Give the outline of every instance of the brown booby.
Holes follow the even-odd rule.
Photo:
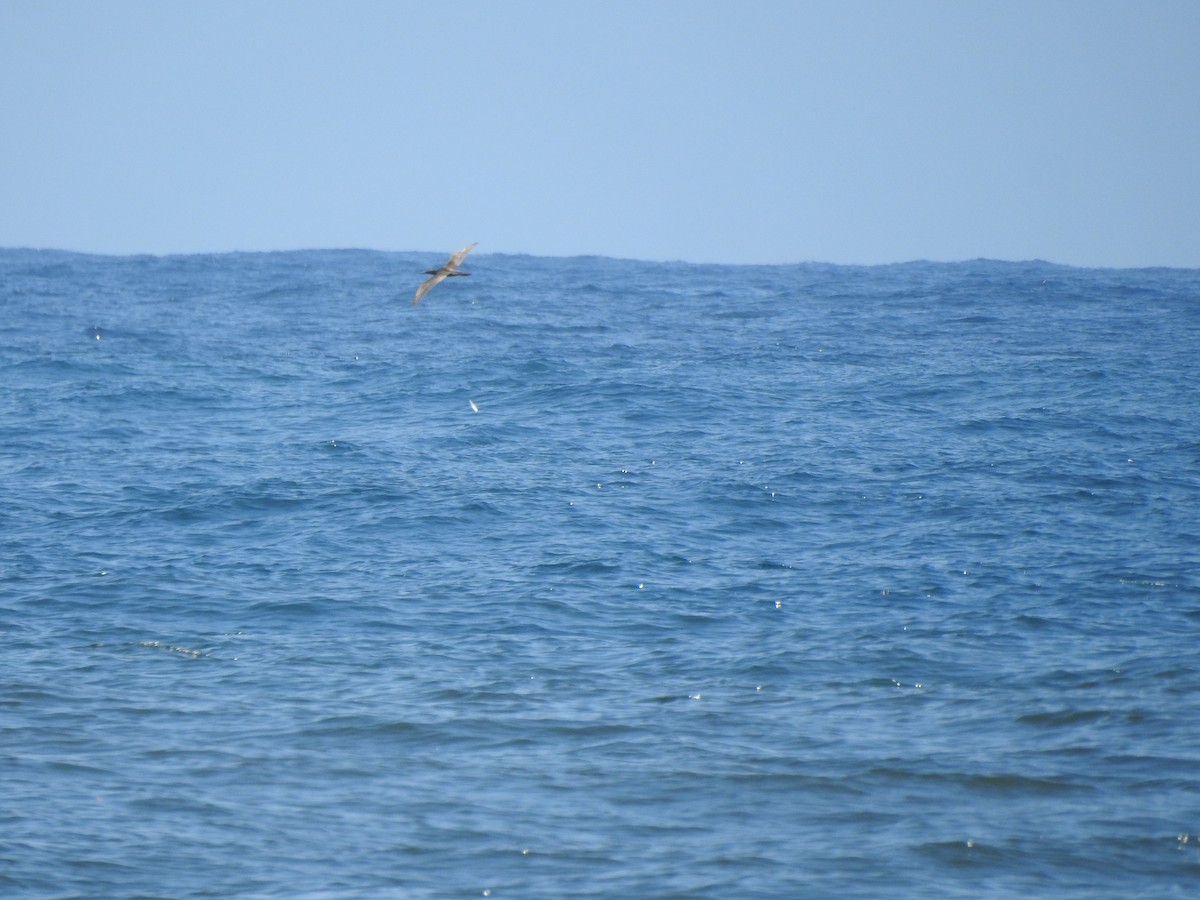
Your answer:
[[[414,305],[418,304],[424,295],[447,277],[458,276],[466,276],[471,273],[459,271],[458,267],[469,252],[476,246],[477,242],[472,242],[471,244],[459,250],[452,255],[446,264],[436,269],[425,270],[424,274],[432,276],[417,288],[414,301]]]

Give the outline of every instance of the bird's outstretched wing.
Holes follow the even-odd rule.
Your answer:
[[[450,269],[456,269],[467,255],[478,243],[473,241],[471,244],[455,252],[450,258],[447,265]]]
[[[437,272],[424,282],[417,288],[414,300],[414,305],[418,304],[424,295],[446,278],[448,274],[443,268]]]

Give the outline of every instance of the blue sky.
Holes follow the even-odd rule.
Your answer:
[[[1092,266],[1200,265],[1200,4],[1194,0],[937,2],[665,2],[365,2],[0,0],[0,246],[50,247],[104,253],[156,253],[344,247],[447,252],[475,240],[480,253],[582,254],[731,263],[882,263],[915,259],[1033,259]]]

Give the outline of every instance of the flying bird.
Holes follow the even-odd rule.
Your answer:
[[[424,274],[432,276],[417,288],[414,301],[414,305],[418,304],[424,295],[447,277],[456,276],[466,276],[470,274],[459,270],[458,267],[470,251],[476,246],[477,242],[472,242],[471,244],[459,250],[452,255],[446,264],[436,269],[425,270]]]

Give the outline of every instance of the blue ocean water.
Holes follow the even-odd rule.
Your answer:
[[[411,293],[440,255],[356,251],[121,258],[0,250],[0,893],[7,897],[1065,897],[1196,896],[1200,870],[1200,270],[1081,270],[1042,263],[745,267],[490,255],[470,257],[471,278],[447,280],[414,308]]]

